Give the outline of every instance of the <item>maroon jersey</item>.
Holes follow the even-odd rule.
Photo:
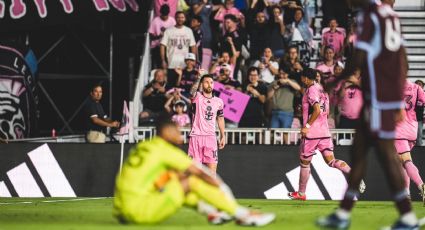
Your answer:
[[[389,6],[385,4],[379,5],[371,3],[368,8],[360,13],[358,17],[358,23],[357,34],[358,40],[356,44],[357,49],[364,50],[367,54],[367,65],[363,66],[361,72],[363,78],[362,82],[365,101],[365,117],[370,125],[371,131],[377,134],[379,138],[392,139],[395,137],[395,129],[394,112],[399,109],[404,108],[403,97],[403,92],[406,75],[405,62],[405,58],[403,48],[400,23],[396,12]]]

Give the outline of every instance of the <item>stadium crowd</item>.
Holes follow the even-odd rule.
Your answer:
[[[356,24],[355,15],[344,1],[330,0],[322,0],[319,8],[317,0],[252,0],[248,2],[243,0],[158,0],[155,3],[155,16],[150,25],[149,31],[151,40],[152,66],[152,75],[150,83],[144,88],[141,100],[145,108],[140,114],[140,125],[151,125],[158,113],[165,111],[175,114],[176,121],[183,126],[191,125],[186,114],[190,112],[189,90],[200,74],[209,73],[228,90],[235,90],[248,94],[249,100],[244,113],[238,123],[226,120],[226,127],[250,127],[299,128],[302,123],[301,97],[304,90],[301,81],[301,72],[310,66],[318,72],[316,81],[324,85],[333,82],[340,76],[344,69],[345,63],[351,55],[356,38],[355,33]],[[329,120],[330,128],[354,128],[358,120],[362,103],[362,94],[360,90],[361,78],[360,74],[356,74],[345,81],[341,82],[329,95],[330,107]],[[322,14],[321,26],[316,26],[316,14],[321,8]],[[418,120],[422,122],[423,108],[418,106]]]

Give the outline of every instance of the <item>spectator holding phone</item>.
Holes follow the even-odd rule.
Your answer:
[[[230,78],[233,78],[234,71],[235,67],[236,59],[237,61],[237,56],[235,55],[231,57],[228,51],[223,51],[217,60],[213,62],[209,71],[209,73],[219,77],[220,71],[222,69],[222,65],[226,64],[230,66]]]
[[[279,66],[278,62],[274,61],[273,54],[271,49],[267,47],[267,48],[264,49],[263,57],[262,55],[261,60],[257,60],[254,64],[253,66],[259,68],[260,72],[260,80],[268,84],[272,83],[274,80],[274,76],[278,74]]]

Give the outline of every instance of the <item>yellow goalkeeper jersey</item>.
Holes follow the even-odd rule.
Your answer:
[[[143,196],[150,193],[159,191],[154,185],[170,170],[184,171],[191,165],[192,161],[182,150],[159,137],[155,137],[151,141],[147,141],[137,144],[137,146],[130,151],[130,153],[123,166],[121,175],[118,175],[116,180],[115,195],[115,205],[118,209],[125,202],[131,202],[131,199]]]

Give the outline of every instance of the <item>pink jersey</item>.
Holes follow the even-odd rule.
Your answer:
[[[160,16],[160,9],[163,4],[168,4],[170,8],[169,16],[175,17],[175,14],[177,10],[178,4],[178,0],[155,0],[154,3],[154,16]]]
[[[360,114],[363,104],[363,96],[360,87],[353,84],[350,84],[343,82],[341,86],[346,88],[342,89],[344,92],[342,98],[339,98],[339,102],[340,114],[345,117],[352,120],[360,118]]]
[[[329,100],[327,95],[324,91],[321,85],[317,83],[315,83],[308,88],[307,88],[304,94],[302,99],[303,119],[303,126],[305,126],[312,113],[313,109],[313,105],[317,103],[320,105],[320,113],[316,120],[312,123],[310,128],[307,134],[307,139],[311,139],[326,138],[330,137],[330,133],[328,123]]]
[[[164,21],[159,17],[155,17],[152,21],[148,32],[153,35],[158,36],[164,33],[167,28],[173,27],[176,23],[174,18],[170,16],[166,21]],[[159,38],[151,41],[150,48],[154,48],[160,45],[161,38]]]
[[[172,116],[172,121],[173,121],[179,125],[181,127],[183,127],[189,124],[190,124],[190,118],[188,114],[176,114]]]
[[[335,64],[331,65],[332,66],[328,66],[324,63],[323,62],[319,63],[316,67],[316,70],[318,70],[323,73],[330,74],[328,75],[333,75],[334,73]]]
[[[405,115],[405,119],[396,125],[396,139],[404,139],[406,140],[415,141],[417,137],[418,123],[416,119],[416,114],[415,109],[418,103],[422,105],[425,103],[425,94],[423,90],[417,85],[408,81],[406,81],[404,89]]]
[[[219,98],[214,96],[210,98],[205,97],[201,92],[197,92],[196,96],[192,100],[192,128],[189,136],[215,136],[216,122],[217,117],[223,116],[223,111],[224,105],[223,100]]]
[[[339,54],[343,49],[345,37],[345,34],[337,29],[335,32],[333,32],[329,31],[324,33],[322,37],[322,45],[324,46],[328,46],[332,47],[335,53],[335,54]]]

